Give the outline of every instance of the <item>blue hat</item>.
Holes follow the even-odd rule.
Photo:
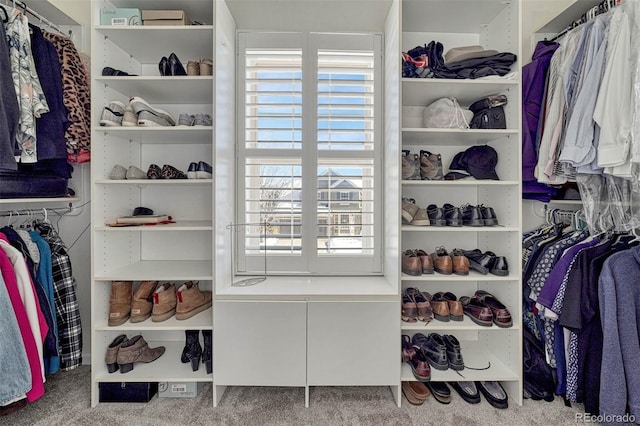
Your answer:
[[[498,155],[494,148],[487,145],[480,146],[473,146],[464,151],[455,155],[449,167],[450,171],[448,179],[460,179],[469,176],[460,172],[464,171],[468,173],[476,179],[485,179],[500,180],[495,170],[498,160]]]

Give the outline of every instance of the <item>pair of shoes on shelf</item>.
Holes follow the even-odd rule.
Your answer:
[[[417,352],[422,352],[425,356],[430,366],[438,370],[446,370],[449,368],[458,371],[465,369],[459,341],[454,335],[440,335],[436,333],[431,333],[427,335],[420,333],[415,333],[412,338],[412,343]]]
[[[186,341],[181,356],[181,363],[191,363],[192,371],[198,371],[201,358],[206,367],[207,375],[212,373],[212,330],[202,330],[204,344],[204,348],[200,345],[199,336],[199,330],[185,330]]]
[[[431,226],[446,226],[459,227],[463,226],[462,213],[461,209],[452,205],[452,204],[447,203],[442,206],[444,207],[439,207],[435,204],[430,204],[426,209],[430,222]]]
[[[165,351],[165,347],[161,346],[154,348],[150,348],[147,343],[141,335],[137,335],[129,339],[123,334],[116,337],[109,345],[106,351],[105,360],[109,374],[119,370],[123,374],[133,370],[135,362],[151,363],[163,355]]]
[[[463,307],[462,303],[458,300],[456,295],[451,292],[436,292],[431,298],[430,303],[435,319],[440,321],[447,322],[451,320],[454,321],[463,321],[464,317]]]
[[[112,281],[111,288],[109,306],[109,313],[108,326],[120,326],[128,320],[132,323],[142,322],[150,317],[157,315],[156,309],[153,303],[152,295],[159,291],[159,286],[157,281],[142,281],[139,285],[135,292],[133,292],[133,281]]]
[[[167,282],[156,288],[152,295],[153,305],[152,318],[152,322],[163,322],[175,314],[176,320],[186,320],[207,309],[212,305],[212,291],[200,291],[198,282],[189,281],[180,285],[178,289],[173,285]]]
[[[434,267],[432,259],[423,249],[411,249],[403,251],[402,264],[402,272],[414,276],[419,276],[422,274],[434,274]]]
[[[498,226],[498,220],[493,208],[484,206],[482,204],[475,206],[468,204],[461,207],[462,215],[462,224],[465,226],[481,227],[479,226]]]
[[[431,368],[427,359],[421,348],[413,344],[411,338],[406,335],[402,335],[402,359],[410,365],[413,374],[416,379],[421,382],[428,382],[431,378]]]
[[[172,52],[168,57],[163,56],[159,63],[159,71],[161,76],[186,76],[187,72],[182,64],[176,54]]]
[[[442,180],[443,176],[441,154],[434,154],[425,150],[420,150],[420,154],[411,154],[409,150],[402,150],[402,180]]]
[[[430,226],[430,220],[426,209],[418,207],[414,198],[402,198],[402,218],[403,222],[411,225],[418,226]]]
[[[162,126],[166,127],[175,126],[176,124],[174,117],[169,113],[161,109],[153,107],[141,97],[132,97],[129,102],[133,113],[137,115],[137,126],[154,127]]]
[[[151,164],[148,169],[147,174],[148,179],[187,179],[187,175],[180,170],[170,165],[165,164],[161,169],[157,164]]]
[[[136,76],[136,74],[130,74],[126,72],[110,67],[104,67],[102,70],[102,76]]]
[[[414,323],[418,321],[424,321],[427,325],[433,318],[433,314],[432,307],[430,303],[431,295],[425,292],[420,292],[418,288],[409,287],[403,292],[402,301],[401,318],[403,322]]]
[[[199,163],[191,162],[188,169],[187,174],[188,179],[211,179],[213,171],[211,165],[203,161],[197,162]]]
[[[198,61],[187,61],[187,76],[196,76],[201,75],[203,76],[212,75],[212,69],[213,63],[212,59],[208,58],[203,58]]]
[[[113,168],[109,175],[110,179],[114,180],[147,179],[147,174],[142,170],[132,165],[125,169],[123,166],[116,164]]]
[[[506,257],[502,256],[497,256],[493,251],[485,251],[484,253],[478,249],[471,250],[462,250],[463,255],[468,259],[470,268],[484,275],[490,273],[499,276],[505,276],[509,275],[509,269]]]
[[[198,113],[193,115],[184,113],[180,115],[178,121],[178,126],[212,126],[212,119],[211,115],[202,113]]]
[[[463,296],[460,300],[465,315],[469,316],[472,321],[481,326],[490,326],[494,324],[499,327],[504,328],[512,327],[513,323],[511,314],[504,304],[499,301],[495,296],[483,290],[477,290],[473,297]]]
[[[468,275],[470,267],[469,261],[464,254],[462,250],[458,249],[453,249],[450,254],[444,247],[441,246],[436,248],[434,252],[430,255],[434,265],[435,272],[446,275],[456,274],[457,275]]]

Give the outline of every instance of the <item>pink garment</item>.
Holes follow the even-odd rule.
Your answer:
[[[40,398],[44,393],[44,381],[42,360],[39,355],[38,348],[34,334],[31,327],[27,313],[20,294],[14,268],[12,262],[4,251],[0,248],[0,268],[17,320],[27,355],[31,373],[32,381],[32,386],[26,395],[29,402],[32,402]],[[0,238],[6,241],[6,237],[0,233]]]

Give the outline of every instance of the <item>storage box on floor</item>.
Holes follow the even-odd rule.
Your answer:
[[[158,391],[158,382],[101,382],[99,385],[99,402],[149,402]]]
[[[188,25],[188,20],[186,14],[183,10],[142,10],[142,17],[143,25],[148,26],[161,26],[165,25],[169,26],[176,25]]]
[[[197,397],[202,390],[205,383],[203,382],[159,382],[159,390],[158,397],[176,397],[180,398],[191,397]]]

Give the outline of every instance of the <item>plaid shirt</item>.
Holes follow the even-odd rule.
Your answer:
[[[72,274],[71,261],[64,243],[50,223],[46,222],[38,222],[37,227],[45,241],[50,245],[51,250],[54,287],[54,295],[57,317],[60,361],[62,370],[70,370],[82,365],[82,330],[79,306],[76,295],[76,281]]]

